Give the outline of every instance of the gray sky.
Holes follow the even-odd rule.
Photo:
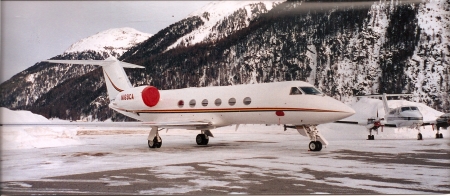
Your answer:
[[[186,17],[192,12],[209,3],[208,1],[136,1],[132,2],[112,1],[1,1],[1,68],[0,83],[10,79],[12,76],[42,60],[48,59],[57,55],[61,54],[72,44],[84,38],[105,30],[113,28],[130,27],[142,32],[154,34],[160,30]]]

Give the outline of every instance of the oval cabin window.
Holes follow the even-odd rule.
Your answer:
[[[190,108],[191,107],[195,107],[196,103],[195,99],[192,99],[189,103]]]
[[[180,107],[180,108],[184,106],[184,101],[183,100],[179,100],[178,103],[178,107]]]
[[[246,97],[246,99],[245,97],[243,101],[244,105],[249,105],[251,102],[251,98],[250,97]]]
[[[214,103],[215,103],[216,106],[220,106],[222,102],[220,98],[217,98]]]
[[[202,102],[202,106],[207,106],[208,104],[208,100],[206,99],[205,98]]]
[[[236,103],[236,99],[234,98],[230,98],[228,102],[230,106],[234,106]]]

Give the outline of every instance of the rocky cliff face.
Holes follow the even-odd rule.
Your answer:
[[[135,86],[151,84],[161,89],[169,89],[198,86],[228,85],[293,80],[305,80],[317,86],[327,94],[347,103],[355,101],[354,95],[386,93],[413,93],[412,101],[422,102],[435,109],[450,113],[449,92],[450,51],[449,53],[450,28],[449,3],[444,0],[438,0],[415,4],[397,1],[365,2],[345,2],[329,4],[309,2],[271,2],[271,4],[254,2],[236,5],[231,12],[218,16],[202,10],[181,21],[170,26],[125,52],[119,59],[128,62],[146,66],[146,70],[126,70]],[[33,105],[29,100],[39,100],[39,104],[34,104],[34,111],[48,117],[52,116],[75,119],[90,115],[95,119],[105,120],[115,115],[105,109],[98,109],[106,106],[106,88],[99,86],[102,77],[99,71],[91,71],[96,68],[77,67],[77,69],[92,69],[69,74],[54,76],[55,84],[48,88],[50,93],[17,93],[12,96],[2,96],[4,106],[17,109]],[[2,91],[18,85],[19,81],[33,81],[29,85],[45,85],[42,79],[36,81],[37,76],[28,70],[11,82],[2,83]],[[63,107],[64,111],[44,114],[51,108],[58,102],[71,102],[70,106]],[[70,93],[64,88],[77,84],[78,80],[87,82],[83,86],[72,88]],[[60,77],[71,77],[72,83],[62,84]],[[80,53],[80,58],[103,58],[99,56],[86,57],[87,53]],[[30,87],[28,91],[32,91],[38,87]],[[92,89],[82,87],[93,85]],[[83,112],[78,112],[82,104]],[[79,58],[75,55],[67,58]],[[93,96],[84,96],[88,92]]]

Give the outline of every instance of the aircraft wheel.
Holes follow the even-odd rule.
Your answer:
[[[198,134],[196,137],[196,143],[199,145],[207,145],[209,141],[210,140],[205,138],[207,137],[203,134]]]
[[[321,151],[322,147],[322,143],[320,141],[316,141],[317,146],[318,146],[316,150],[317,151]]]
[[[422,134],[420,133],[418,133],[418,137],[417,135],[418,140],[422,140]]]
[[[312,141],[309,143],[309,147],[310,151],[320,151],[322,149],[322,145],[320,141]]]
[[[368,140],[374,140],[374,135],[368,135]]]
[[[439,139],[440,138],[440,134],[436,133],[435,137],[436,135],[436,139]]]
[[[443,138],[443,134],[441,132],[439,135],[440,138]]]
[[[160,148],[162,146],[162,140],[160,136],[159,138],[161,141],[161,143],[160,141],[159,143],[157,138],[158,136],[155,136],[153,140],[148,140],[148,144],[149,148]]]

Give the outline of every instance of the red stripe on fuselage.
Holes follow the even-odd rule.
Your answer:
[[[283,111],[287,112],[291,111],[306,112],[340,112],[347,113],[342,111],[328,110],[314,109],[304,108],[232,108],[210,109],[182,109],[160,110],[128,110],[120,108],[112,108],[119,110],[128,112],[139,113],[214,113],[235,112],[270,112]]]

